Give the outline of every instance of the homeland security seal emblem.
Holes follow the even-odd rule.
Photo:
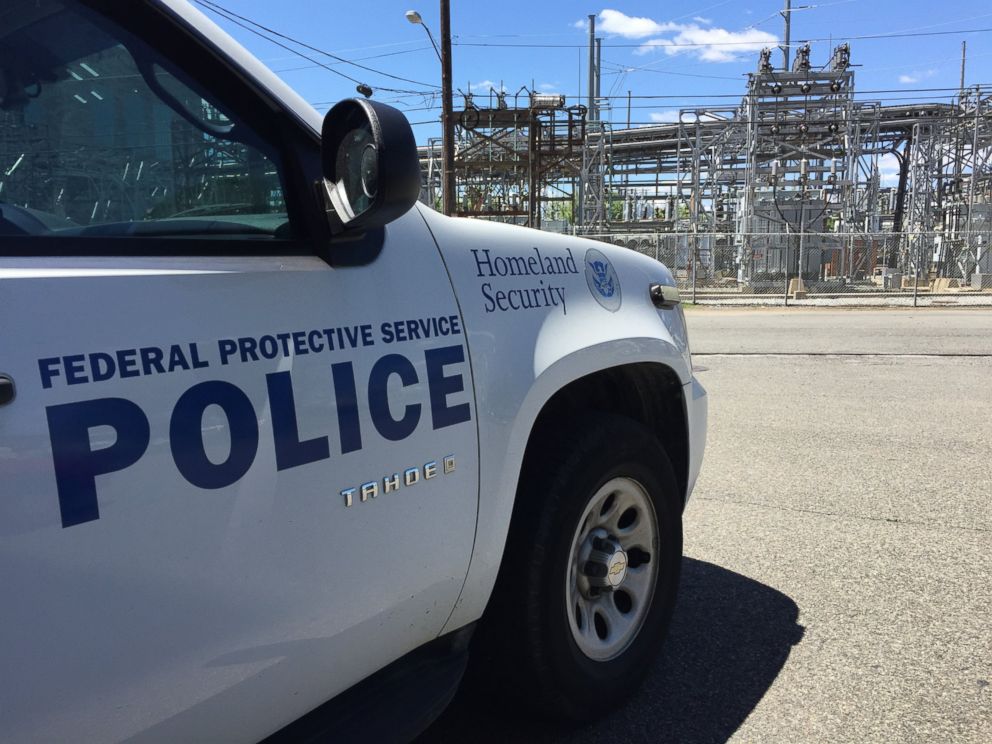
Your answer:
[[[585,259],[585,275],[590,292],[600,305],[610,312],[616,312],[620,308],[622,301],[621,287],[615,270],[608,258],[600,251],[594,248],[586,250]]]

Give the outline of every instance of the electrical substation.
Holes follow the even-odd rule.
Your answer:
[[[784,65],[774,65],[771,48],[760,51],[739,100],[720,106],[681,108],[671,122],[634,126],[616,124],[621,104],[600,94],[599,42],[590,26],[590,96],[572,104],[564,95],[491,90],[488,96],[469,94],[455,111],[456,215],[503,220],[536,228],[593,236],[646,252],[664,260],[682,280],[705,286],[762,288],[791,277],[828,288],[903,287],[909,278],[954,287],[992,290],[992,86],[965,86],[941,102],[887,103],[858,92],[850,45],[834,45],[828,59],[814,60],[809,43],[797,47],[790,63],[787,45]],[[425,202],[440,200],[442,163],[440,139],[421,147]],[[883,157],[891,166],[883,175]]]

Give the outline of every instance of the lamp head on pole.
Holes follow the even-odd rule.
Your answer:
[[[413,10],[409,10],[405,12],[405,16],[408,21],[413,24],[422,24],[423,22],[421,15],[417,11]]]

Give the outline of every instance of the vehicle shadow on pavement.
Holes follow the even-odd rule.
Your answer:
[[[784,666],[793,646],[801,641],[805,629],[797,623],[799,608],[791,598],[768,586],[708,562],[684,558],[679,596],[665,648],[639,691],[623,709],[592,725],[565,732],[525,716],[519,709],[495,709],[489,696],[470,685],[463,687],[446,713],[418,739],[418,744],[457,742],[585,742],[603,744],[611,742],[723,742],[729,739],[756,706]]]

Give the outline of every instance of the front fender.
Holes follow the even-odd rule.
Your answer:
[[[675,370],[681,365],[681,357],[675,346],[655,339],[638,338],[607,342],[577,350],[553,363],[537,378],[519,406],[516,416],[501,425],[497,422],[479,423],[486,432],[485,440],[480,435],[480,447],[485,456],[480,459],[480,494],[476,538],[469,572],[460,598],[443,632],[448,632],[476,619],[482,615],[498,574],[508,533],[521,470],[531,432],[543,408],[558,391],[580,378],[616,366],[645,362],[665,364]],[[614,364],[603,364],[611,358]]]
[[[442,633],[478,619],[484,610],[497,575],[509,527],[518,480],[529,435],[543,407],[561,388],[582,377],[614,367],[648,362],[670,366],[684,385],[691,381],[683,316],[678,308],[659,310],[652,304],[648,288],[652,282],[671,283],[671,275],[663,265],[635,253],[596,242],[493,223],[447,218],[421,207],[422,215],[435,236],[461,308],[475,388],[480,454],[479,508],[471,567],[456,607]],[[587,281],[586,256],[607,257],[621,302],[597,299],[595,282]]]

